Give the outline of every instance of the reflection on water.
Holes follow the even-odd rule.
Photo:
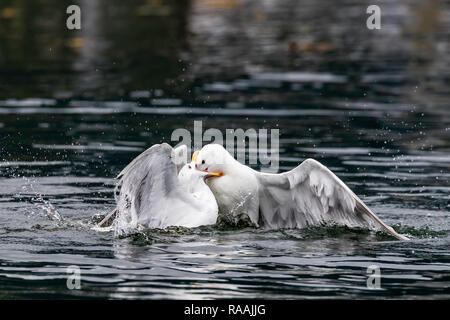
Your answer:
[[[3,1],[0,6],[0,96],[7,97],[40,96],[66,98],[74,95],[91,97],[116,96],[134,89],[166,88],[166,82],[176,78],[181,73],[180,53],[186,46],[186,15],[188,11],[188,1],[142,1],[90,0],[68,1],[53,0],[49,1]],[[82,11],[82,30],[68,31],[66,27],[66,8],[72,4],[78,4]]]
[[[370,31],[365,28],[367,1],[341,1],[338,6],[332,1],[264,1],[220,0],[172,1],[147,0],[25,1],[8,0],[0,3],[0,248],[0,298],[50,298],[89,297],[124,298],[395,298],[448,298],[450,226],[449,222],[450,116],[448,84],[449,65],[449,3],[444,1],[391,1],[382,3],[382,30]],[[280,170],[289,170],[308,157],[317,158],[337,174],[386,222],[414,239],[403,243],[363,230],[322,229],[265,231],[249,229],[229,231],[216,228],[137,234],[126,239],[114,239],[112,233],[92,230],[95,215],[105,215],[114,205],[113,194],[114,176],[137,154],[153,144],[169,140],[174,129],[193,129],[194,120],[202,120],[203,128],[280,129]],[[65,30],[65,7],[76,2],[82,7],[82,31]],[[82,291],[70,291],[65,287],[66,267],[75,264],[82,268]],[[381,292],[366,289],[367,265],[378,264],[382,269]]]

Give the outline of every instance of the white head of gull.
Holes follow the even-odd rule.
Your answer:
[[[407,240],[405,236],[399,234],[383,222],[333,173],[327,168],[315,160],[309,158],[292,170],[279,174],[260,173],[238,162],[219,144],[208,144],[202,148],[195,159],[196,169],[207,174],[206,181],[217,201],[219,208],[219,215],[224,215],[233,218],[235,222],[241,219],[247,219],[255,226],[271,229],[286,228],[302,228],[314,226],[335,225],[354,227],[361,227],[388,233],[398,239]]]

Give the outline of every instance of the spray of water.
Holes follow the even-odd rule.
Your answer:
[[[44,199],[43,195],[34,188],[35,181],[33,181],[27,177],[21,177],[25,182],[23,189],[27,192],[27,188],[33,194],[32,201],[35,206],[43,212],[46,217],[50,220],[58,222],[62,222],[63,218],[56,208],[51,204],[49,200]]]

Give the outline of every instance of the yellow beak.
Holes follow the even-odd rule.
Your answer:
[[[223,176],[223,172],[207,172],[207,176],[216,176],[218,177]]]

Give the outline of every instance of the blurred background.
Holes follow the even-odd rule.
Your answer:
[[[1,0],[0,5],[0,98],[20,98],[39,97],[65,99],[76,97],[103,99],[128,96],[146,98],[159,88],[165,95],[196,99],[207,99],[197,95],[206,89],[209,99],[225,99],[222,93],[227,92],[226,99],[253,101],[267,101],[274,97],[270,92],[287,82],[288,95],[298,98],[320,98],[323,83],[332,86],[331,94],[346,97],[360,97],[382,93],[386,95],[385,100],[425,104],[432,108],[446,103],[449,80],[449,2],[441,0],[415,1],[322,0],[285,0],[281,1],[217,0],[87,0],[83,1],[65,0]],[[82,13],[82,29],[73,31],[66,29],[66,8],[72,4],[80,5]],[[372,4],[381,6],[381,30],[366,29],[367,7]],[[307,73],[333,73],[331,79],[319,78]],[[302,72],[307,74],[282,76],[264,73]],[[252,88],[256,90],[241,97],[239,92]],[[236,95],[229,95],[229,91],[236,91]],[[336,76],[345,75],[345,79]]]

